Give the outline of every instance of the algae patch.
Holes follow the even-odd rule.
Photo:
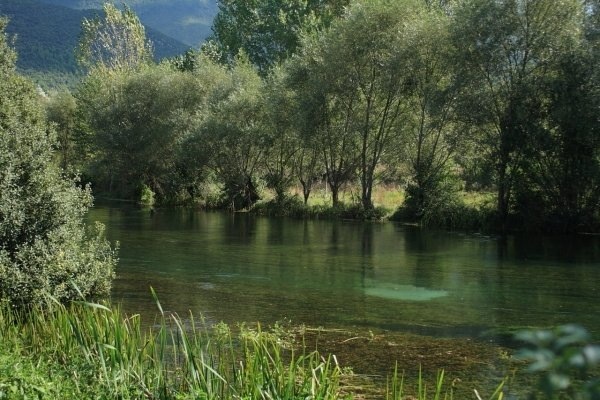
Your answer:
[[[373,282],[365,288],[365,295],[394,300],[413,301],[427,301],[447,296],[449,293],[444,290],[435,290],[422,287],[418,287],[413,285],[405,285],[385,283],[377,282]]]

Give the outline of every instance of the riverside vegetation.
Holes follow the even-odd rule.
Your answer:
[[[338,364],[335,355],[322,355],[296,339],[294,334],[277,327],[269,331],[243,326],[235,333],[223,323],[208,327],[190,315],[184,318],[163,311],[158,301],[159,318],[151,329],[143,331],[139,315],[124,315],[117,306],[110,308],[103,304],[76,301],[66,306],[49,297],[46,303],[24,312],[17,311],[6,302],[0,306],[0,351],[0,398],[52,398],[75,399],[87,398],[154,399],[337,399],[381,398],[388,400],[416,399],[421,400],[467,398],[498,400],[514,397],[503,388],[504,381],[487,397],[472,387],[466,392],[455,389],[455,383],[446,381],[443,370],[434,378],[426,378],[420,373],[414,383],[406,382],[397,367],[386,382],[379,387],[368,385],[350,370]],[[600,380],[588,377],[600,362],[600,347],[586,344],[589,339],[585,330],[575,326],[566,326],[553,331],[522,332],[519,339],[534,346],[522,352],[521,357],[533,361],[529,369],[540,374],[539,391],[526,388],[510,388],[515,392],[532,399],[597,399],[600,394]]]
[[[135,200],[153,198],[157,205],[189,205],[250,211],[262,198],[261,213],[375,218],[393,213],[398,220],[456,228],[566,232],[597,232],[600,219],[600,144],[598,131],[598,3],[590,0],[500,0],[290,1],[220,2],[212,37],[198,50],[155,64],[144,30],[133,12],[106,5],[104,16],[85,21],[77,58],[88,74],[72,93],[53,94],[46,100],[48,116],[58,129],[58,161],[67,174],[81,174],[84,182],[91,181],[97,195]],[[398,187],[405,201],[390,204],[385,214],[372,194],[382,187]],[[318,184],[327,186],[330,208],[307,207]],[[492,202],[464,202],[462,193],[493,193]],[[343,192],[355,192],[348,202],[343,200]]]
[[[457,187],[488,187],[496,191],[495,222],[502,231],[514,227],[518,218],[535,227],[569,231],[595,228],[598,220],[598,167],[596,39],[598,3],[571,0],[426,2],[404,0],[396,2],[289,2],[287,9],[274,9],[268,1],[246,21],[231,1],[222,2],[212,38],[199,54],[190,53],[156,66],[143,29],[133,11],[106,4],[104,17],[84,21],[78,57],[90,73],[76,92],[42,100],[31,83],[15,72],[15,55],[4,32],[7,21],[0,18],[0,393],[0,398],[319,398],[353,398],[355,387],[335,357],[285,343],[280,335],[245,327],[238,336],[223,325],[216,325],[208,335],[191,317],[183,319],[160,311],[157,325],[144,334],[138,317],[123,315],[116,306],[84,301],[109,294],[117,258],[116,249],[104,239],[101,225],[88,229],[81,219],[92,203],[88,178],[99,191],[168,203],[209,202],[207,187],[218,187],[217,204],[237,210],[250,208],[260,199],[262,186],[272,190],[278,203],[287,200],[294,179],[300,182],[305,203],[320,176],[326,180],[334,208],[339,206],[343,187],[354,181],[359,189],[359,209],[370,217],[374,212],[373,189],[377,182],[405,180],[407,217],[422,221],[455,201]],[[534,361],[530,369],[540,372],[543,398],[598,399],[599,383],[588,375],[600,360],[599,351],[579,328],[569,327],[520,337],[535,347],[523,356]],[[379,395],[399,400],[409,393],[422,400],[454,397],[441,371],[431,386],[420,376],[415,386],[405,384],[397,370]],[[242,30],[260,26],[275,29],[252,42]],[[490,398],[505,398],[500,386]],[[467,131],[477,140],[465,140]]]

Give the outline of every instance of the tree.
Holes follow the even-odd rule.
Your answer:
[[[113,193],[133,198],[137,196],[144,185],[159,195],[159,201],[169,196],[169,183],[178,150],[178,145],[204,98],[204,93],[194,75],[173,70],[169,65],[146,66],[137,70],[120,70],[108,74],[100,70],[91,74],[81,86],[77,95],[81,110],[91,132],[93,154],[91,174],[98,186]]]
[[[497,198],[497,209],[502,231],[506,229],[506,224],[513,198],[514,181],[531,133],[541,121],[539,112],[542,108],[541,101],[543,97],[541,81],[550,73],[554,55],[570,45],[569,37],[577,33],[580,4],[579,0],[468,0],[457,8],[453,36],[458,52],[457,63],[462,63],[462,72],[470,84],[463,106],[464,118],[479,126],[482,133],[480,147],[495,163]]]
[[[580,40],[569,49],[557,55],[553,73],[547,77],[545,91],[548,95],[544,110],[547,117],[542,129],[537,131],[535,138],[536,151],[528,155],[521,176],[522,181],[518,187],[520,211],[528,221],[535,220],[530,214],[535,214],[547,228],[564,232],[569,232],[581,229],[593,229],[594,224],[600,222],[598,212],[600,208],[600,133],[598,129],[598,111],[600,107],[600,83],[597,71],[597,56],[595,52],[596,38],[589,35],[581,35]],[[530,204],[535,204],[536,213],[532,213]]]
[[[61,92],[50,97],[45,103],[46,114],[48,121],[53,124],[57,134],[57,147],[59,159],[59,164],[64,173],[75,173],[76,163],[76,158],[78,158],[76,142],[78,120],[77,117],[77,107],[76,100],[70,92]]]
[[[209,110],[199,129],[190,139],[202,143],[203,152],[210,155],[209,165],[222,185],[225,205],[235,210],[250,208],[259,198],[257,179],[264,159],[265,149],[265,126],[266,114],[263,95],[263,83],[256,71],[246,58],[240,55],[231,69],[220,67],[223,74],[209,98]]]
[[[286,198],[287,192],[292,185],[295,179],[294,169],[298,154],[301,150],[301,141],[296,128],[295,118],[297,107],[293,92],[285,84],[285,77],[282,69],[276,69],[270,76],[264,87],[266,105],[265,148],[264,165],[266,174],[265,179],[267,186],[276,192],[276,201],[281,202]]]
[[[79,63],[88,69],[97,68],[104,68],[109,70],[133,68],[148,62],[152,59],[152,45],[146,38],[145,29],[134,12],[129,7],[125,6],[123,12],[111,3],[104,3],[103,8],[104,15],[102,19],[98,16],[93,19],[84,18],[82,22],[82,31],[80,41],[76,51],[76,56]]]
[[[85,296],[108,295],[111,286],[116,258],[115,252],[102,237],[102,228],[98,225],[92,236],[87,233],[83,218],[92,200],[90,190],[77,187],[74,181],[63,178],[53,161],[54,134],[46,125],[42,109],[33,85],[14,71],[15,55],[8,45],[4,29],[7,21],[0,19],[0,298],[8,300],[14,305],[23,307],[41,303],[48,294],[61,302],[79,297],[78,290]]]
[[[293,88],[298,99],[301,116],[299,128],[302,136],[303,148],[303,165],[308,166],[308,176],[301,178],[308,185],[303,189],[306,197],[309,182],[314,178],[309,174],[316,164],[313,154],[318,154],[324,169],[327,184],[331,190],[333,207],[337,207],[339,203],[339,195],[343,186],[355,177],[358,160],[354,139],[348,120],[343,118],[349,115],[351,110],[345,110],[352,105],[347,105],[330,93],[330,79],[324,72],[326,65],[325,60],[321,55],[323,43],[315,35],[306,39],[303,44],[301,53],[289,63],[289,85]]]
[[[306,109],[314,115],[307,115],[306,119],[315,122],[323,141],[324,157],[328,180],[336,203],[339,187],[350,178],[356,168],[361,185],[361,204],[366,209],[372,209],[372,192],[382,157],[402,132],[400,125],[408,93],[412,90],[408,72],[406,38],[410,31],[406,26],[419,9],[418,3],[406,0],[400,2],[372,1],[355,3],[348,11],[344,19],[337,20],[322,38],[306,43],[303,51],[305,75],[309,82],[305,87],[309,89]]]
[[[226,62],[232,62],[241,50],[248,55],[250,60],[261,72],[264,77],[271,67],[280,63],[294,53],[299,45],[301,33],[307,30],[324,28],[328,26],[335,17],[341,15],[345,6],[350,2],[346,0],[289,0],[281,1],[259,0],[238,1],[234,0],[219,1],[219,11],[213,22],[213,34],[211,41],[220,49],[220,53]]]
[[[405,56],[409,61],[407,67],[412,90],[407,96],[403,130],[407,133],[403,138],[406,143],[404,154],[410,169],[410,182],[407,188],[406,207],[411,216],[420,218],[432,208],[444,207],[444,201],[451,201],[452,189],[444,184],[447,180],[449,163],[461,140],[460,129],[456,122],[455,113],[456,98],[460,95],[461,84],[451,60],[451,46],[449,38],[449,17],[439,8],[431,5],[411,21],[411,33],[402,37],[408,50]]]

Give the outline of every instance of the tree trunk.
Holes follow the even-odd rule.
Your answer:
[[[510,189],[508,180],[507,175],[507,164],[505,160],[502,160],[499,166],[498,175],[497,207],[498,216],[499,220],[499,226],[501,233],[506,233],[507,229],[508,216],[509,210],[510,193]]]

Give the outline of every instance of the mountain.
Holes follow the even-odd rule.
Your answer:
[[[74,50],[77,45],[80,33],[81,22],[83,18],[92,18],[99,12],[95,10],[77,10],[61,6],[43,3],[38,0],[0,0],[0,14],[9,17],[7,32],[10,36],[15,36],[15,46],[18,53],[17,65],[19,69],[43,81],[45,76],[60,82],[45,82],[50,86],[69,84],[68,80],[77,74],[78,69],[74,54]],[[146,32],[149,39],[153,42],[155,58],[159,59],[184,53],[190,47],[155,30],[147,27]]]
[[[121,2],[130,6],[136,13],[145,25],[153,28],[190,46],[198,47],[210,34],[213,19],[218,10],[217,0],[125,0]],[[98,9],[102,7],[103,0],[40,0],[46,3],[63,6],[74,9]]]

